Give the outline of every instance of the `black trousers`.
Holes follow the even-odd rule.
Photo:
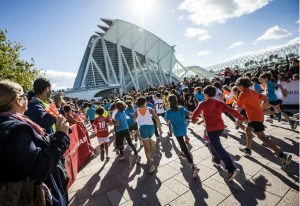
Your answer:
[[[116,132],[116,148],[119,149],[120,153],[120,155],[123,155],[124,153],[124,144],[123,146],[124,138],[125,138],[128,144],[134,152],[135,155],[139,154],[138,153],[136,149],[131,140],[131,138],[129,130],[122,130],[124,131]]]
[[[193,164],[193,161],[192,156],[188,149],[183,137],[184,136],[182,136],[176,137],[177,140],[180,146],[182,152],[183,152],[187,159],[190,164]]]

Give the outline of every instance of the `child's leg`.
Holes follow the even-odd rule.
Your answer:
[[[105,146],[105,150],[107,156],[108,154],[108,143],[106,141],[104,145]]]
[[[104,144],[103,142],[100,146],[100,149],[101,153],[104,152]]]
[[[124,133],[124,137],[125,137],[128,144],[134,152],[135,155],[139,154],[138,153],[135,147],[132,142],[129,131],[128,131]]]
[[[180,146],[182,152],[183,152],[187,159],[190,164],[194,164],[191,154],[188,149],[185,142],[183,137],[182,136],[180,137],[176,137],[177,140]]]
[[[145,139],[144,141],[143,139],[144,151],[147,159],[147,163],[150,163],[152,158],[151,149],[151,144],[150,139]]]
[[[248,125],[246,128],[246,148],[251,149],[253,140],[254,135],[253,137],[252,131],[254,131],[254,129],[250,126]]]
[[[119,149],[121,157],[122,155],[123,157],[124,151],[123,151],[124,149],[123,142],[124,138],[124,134],[122,133],[118,133],[117,131],[116,136],[116,142],[115,140],[116,144],[116,149]]]
[[[282,151],[271,141],[267,138],[266,137],[263,131],[261,132],[256,132],[256,134],[261,141],[263,141],[264,145],[265,145],[276,153],[277,155],[281,153]]]
[[[208,131],[208,135],[210,140],[210,144],[212,148],[219,158],[224,162],[225,166],[228,171],[228,172],[232,172],[236,170],[236,167],[234,166],[232,161],[229,155],[225,149],[223,147],[220,141],[220,135],[222,132],[222,130],[217,130],[219,131],[209,132]]]

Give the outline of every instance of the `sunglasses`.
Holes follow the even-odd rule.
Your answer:
[[[28,93],[24,92],[24,93],[19,95],[19,97],[28,97]]]

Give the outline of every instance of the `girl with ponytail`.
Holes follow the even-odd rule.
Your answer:
[[[185,158],[187,159],[191,166],[193,173],[192,172],[193,178],[194,178],[198,177],[199,169],[194,163],[193,160],[191,153],[190,153],[184,140],[184,137],[187,133],[187,125],[186,118],[189,114],[189,113],[186,108],[183,107],[178,105],[178,100],[176,96],[174,95],[170,95],[168,99],[170,107],[165,114],[165,119],[168,124],[169,128],[169,133],[172,137],[172,133],[171,126],[172,126],[174,133],[175,136],[180,146],[182,152],[178,154],[180,157]]]

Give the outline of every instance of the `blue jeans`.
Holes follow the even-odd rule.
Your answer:
[[[220,161],[221,159],[224,163],[227,171],[229,172],[233,172],[236,168],[233,164],[233,163],[229,155],[226,150],[225,150],[221,144],[220,139],[220,135],[222,134],[223,130],[216,130],[218,131],[208,132],[208,136],[210,141],[210,149],[213,156],[213,158],[216,163],[220,163]]]

